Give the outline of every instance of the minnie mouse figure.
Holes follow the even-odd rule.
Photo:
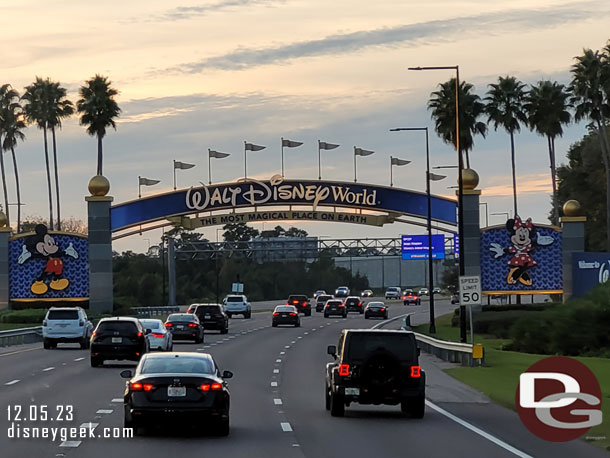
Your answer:
[[[69,283],[68,279],[62,277],[63,273],[63,262],[61,257],[66,255],[75,259],[79,257],[71,242],[65,251],[61,250],[53,237],[49,234],[46,226],[42,224],[38,224],[35,228],[35,234],[27,238],[22,248],[22,252],[18,259],[18,263],[22,264],[30,258],[37,259],[46,259],[45,267],[35,282],[31,285],[30,289],[33,294],[40,295],[44,294],[48,291],[49,287],[56,291],[61,291],[68,287]]]
[[[536,229],[530,217],[524,222],[518,215],[513,219],[509,219],[506,223],[506,228],[511,234],[510,240],[513,246],[505,248],[496,243],[491,243],[490,251],[495,253],[495,258],[498,258],[505,254],[511,254],[512,256],[508,262],[510,269],[507,276],[507,283],[512,286],[518,282],[526,286],[531,286],[533,282],[529,270],[538,264],[530,254],[538,245],[544,246],[553,243],[554,239],[549,236],[540,236],[536,237]]]

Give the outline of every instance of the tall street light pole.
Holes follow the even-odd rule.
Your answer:
[[[427,166],[426,171],[427,214],[428,248],[428,268],[430,303],[429,309],[430,317],[429,331],[432,335],[436,333],[435,320],[434,276],[433,261],[432,226],[431,225],[432,220],[431,205],[431,199],[430,180],[438,181],[446,177],[442,175],[437,175],[430,172],[429,136],[427,127],[406,127],[400,128],[389,129],[393,132],[398,131],[424,131],[426,142],[426,162]]]
[[[465,275],[464,253],[463,226],[463,178],[462,174],[463,166],[463,159],[460,148],[459,110],[459,65],[453,66],[412,67],[407,68],[414,71],[430,70],[456,70],[455,99],[456,123],[456,132],[455,139],[456,149],[458,156],[458,231],[460,243],[459,244],[459,273],[461,277]],[[467,343],[466,326],[466,307],[460,303],[460,339],[462,343]]]

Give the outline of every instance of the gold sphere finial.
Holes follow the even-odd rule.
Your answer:
[[[88,189],[92,196],[98,197],[102,197],[107,195],[110,189],[110,184],[107,178],[101,175],[97,175],[92,177],[88,185]]]
[[[8,223],[8,220],[5,213],[2,211],[0,211],[0,227],[7,227]]]
[[[462,169],[462,184],[464,190],[474,190],[479,183],[479,176],[475,170],[467,168]]]
[[[581,209],[582,211],[581,204],[576,200],[571,199],[565,202],[563,206],[563,212],[565,216],[572,217],[581,216]]]

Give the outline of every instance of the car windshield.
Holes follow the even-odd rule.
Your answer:
[[[333,296],[324,295],[318,297],[318,302],[326,301],[333,298],[331,297]]]
[[[228,296],[227,298],[227,302],[243,302],[243,297],[241,296]]]
[[[172,314],[167,318],[167,322],[191,322],[195,321],[195,317],[191,314]]]
[[[147,358],[142,364],[140,371],[141,374],[152,374],[175,373],[198,374],[215,374],[213,361],[207,358],[203,358],[184,356],[168,356],[166,357],[159,357]]]
[[[77,320],[79,317],[77,310],[49,310],[46,320]]]
[[[331,300],[327,302],[327,305],[339,305],[343,304],[343,302],[339,300]]]
[[[370,302],[368,305],[369,308],[377,308],[386,306],[381,302]]]
[[[197,307],[196,312],[197,314],[206,313],[210,314],[219,312],[219,306],[215,305],[209,305],[201,306],[201,305]]]
[[[275,312],[296,312],[296,308],[291,306],[279,306],[275,308]]]
[[[361,361],[371,356],[371,354],[378,352],[388,352],[401,361],[415,361],[417,357],[415,340],[412,334],[408,333],[403,334],[395,333],[397,334],[352,333],[350,337],[348,355],[348,359],[356,361]]]
[[[111,332],[118,332],[121,334],[137,333],[137,327],[134,322],[126,321],[106,321],[99,324],[96,332],[100,333]]]
[[[359,299],[355,298],[348,298],[346,301],[347,304],[356,304],[360,302]]]
[[[157,330],[162,329],[162,322],[159,320],[140,320],[140,321],[142,325],[145,329]]]

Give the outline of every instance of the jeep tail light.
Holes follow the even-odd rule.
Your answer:
[[[344,307],[344,305],[345,304],[342,303],[338,304],[338,307]]]
[[[421,377],[421,367],[419,366],[411,366],[411,369],[410,376],[414,378],[418,378]]]
[[[213,383],[211,386],[211,390],[217,391],[215,390],[220,390],[222,389],[222,385],[219,383]]]
[[[92,338],[97,336],[97,332],[95,330],[92,334],[91,338],[92,336]]]
[[[358,303],[358,306],[362,306],[362,302],[360,300]]]
[[[339,375],[342,376],[348,376],[350,371],[350,367],[349,364],[341,364],[339,367]]]
[[[380,308],[380,311],[383,311],[381,312],[385,311],[385,308]]]
[[[274,311],[273,316],[278,316],[279,314],[279,312],[275,312]]]

